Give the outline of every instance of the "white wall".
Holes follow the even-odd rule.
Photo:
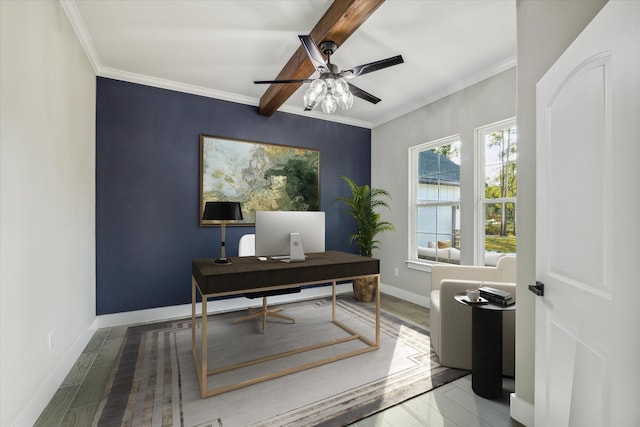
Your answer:
[[[0,6],[0,325],[0,425],[32,425],[88,341],[95,314],[95,75],[59,3],[51,0],[26,1],[2,0]],[[49,350],[50,331],[54,343]]]
[[[518,140],[518,261],[517,295],[518,301],[516,333],[516,396],[520,400],[533,405],[534,387],[534,321],[535,297],[528,289],[528,285],[535,283],[535,139],[535,87],[537,82],[604,5],[607,0],[572,0],[568,1],[546,0],[517,0],[518,63],[517,112]]]
[[[516,70],[512,68],[380,126],[372,129],[372,185],[388,190],[392,196],[391,211],[380,209],[381,214],[395,225],[396,231],[380,234],[380,248],[373,254],[381,260],[382,282],[389,286],[388,292],[393,293],[395,287],[399,296],[414,295],[414,301],[421,303],[425,301],[430,291],[430,273],[408,269],[405,262],[408,256],[408,207],[409,203],[408,184],[409,147],[459,133],[461,140],[461,244],[463,264],[473,264],[473,234],[474,178],[474,159],[473,155],[474,133],[476,128],[515,116],[516,96]],[[393,276],[394,268],[398,268],[399,276]]]
[[[607,0],[517,0],[518,55],[517,82],[518,172],[518,300],[516,362],[516,394],[512,400],[512,415],[525,424],[531,425],[533,421],[534,371],[534,295],[526,289],[535,280],[535,85],[552,64],[605,4]],[[376,128],[372,132],[372,184],[388,189],[393,196],[393,210],[390,214],[383,212],[385,219],[392,221],[399,231],[383,235],[381,247],[373,256],[381,258],[382,281],[390,287],[389,292],[406,293],[423,298],[429,291],[429,274],[405,269],[403,260],[407,255],[407,147],[459,132],[463,138],[463,144],[472,137],[471,131],[475,127],[515,115],[515,111],[507,112],[497,100],[515,99],[516,70],[508,71]],[[472,177],[464,173],[462,180],[467,189],[461,194],[464,207],[472,205],[472,196],[467,190]],[[463,219],[463,230],[472,226],[468,219]],[[398,277],[393,276],[393,267],[399,267],[400,273]],[[472,243],[464,239],[465,250]],[[464,263],[471,263],[468,251]],[[463,162],[468,161],[467,154],[463,152]],[[496,98],[492,100],[491,92],[496,92]]]

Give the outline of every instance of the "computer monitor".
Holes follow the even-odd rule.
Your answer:
[[[325,213],[317,211],[256,211],[255,228],[255,256],[289,256],[292,247],[297,247],[296,242],[299,237],[304,253],[316,253],[325,251]]]

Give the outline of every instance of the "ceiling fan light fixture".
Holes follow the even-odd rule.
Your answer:
[[[253,82],[257,84],[294,84],[311,83],[311,87],[304,94],[305,111],[313,110],[319,103],[324,113],[329,114],[334,113],[338,105],[343,111],[352,108],[354,96],[376,105],[380,99],[349,83],[346,80],[403,63],[404,61],[401,55],[359,65],[350,69],[340,71],[339,67],[331,62],[331,56],[337,48],[337,43],[328,40],[324,41],[318,46],[309,35],[298,35],[309,60],[315,69],[320,75],[319,79],[312,80],[307,78],[299,79],[262,80]],[[262,107],[262,98],[259,114],[271,115],[285,100],[280,100],[278,106],[272,108]],[[285,74],[292,77],[303,69],[299,68],[295,70],[288,70]]]
[[[336,110],[338,103],[335,97],[329,92],[327,93],[326,93],[320,104],[321,104],[322,111],[326,114],[333,114]]]
[[[305,92],[304,99],[305,109],[310,110],[316,107],[324,97],[328,90],[327,85],[323,80],[317,79],[311,83],[309,89]]]
[[[304,95],[305,110],[312,110],[320,103],[322,110],[325,114],[333,114],[336,110],[338,106],[343,110],[347,110],[351,108],[353,104],[353,96],[349,89],[349,86],[345,79],[341,78],[335,79],[330,76],[323,76],[312,82],[309,88]]]

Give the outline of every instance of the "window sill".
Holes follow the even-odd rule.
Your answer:
[[[405,263],[408,269],[416,270],[430,273],[432,265],[434,265],[433,263],[421,260],[405,260]]]

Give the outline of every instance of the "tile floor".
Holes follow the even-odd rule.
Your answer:
[[[511,419],[509,413],[509,394],[515,391],[515,379],[504,377],[503,382],[503,395],[500,399],[488,400],[478,396],[471,390],[471,379],[470,375],[409,400],[401,404],[359,421],[349,427],[406,427],[423,426],[436,427],[443,426],[452,427],[456,426],[465,427],[507,426],[518,427],[523,425]],[[429,313],[428,309],[388,295],[382,295],[381,302],[382,308],[423,327],[429,329]]]
[[[514,391],[514,379],[504,378],[503,385],[505,390],[501,399],[487,400],[476,396],[471,389],[470,375],[460,379],[394,407],[357,422],[352,427],[475,426],[521,426],[509,416],[509,393]],[[127,326],[100,329],[96,332],[71,371],[37,421],[36,426],[49,427],[59,426],[70,427],[84,427],[90,425],[99,403],[126,332]],[[380,300],[383,308],[419,325],[428,328],[428,309],[384,294]]]

